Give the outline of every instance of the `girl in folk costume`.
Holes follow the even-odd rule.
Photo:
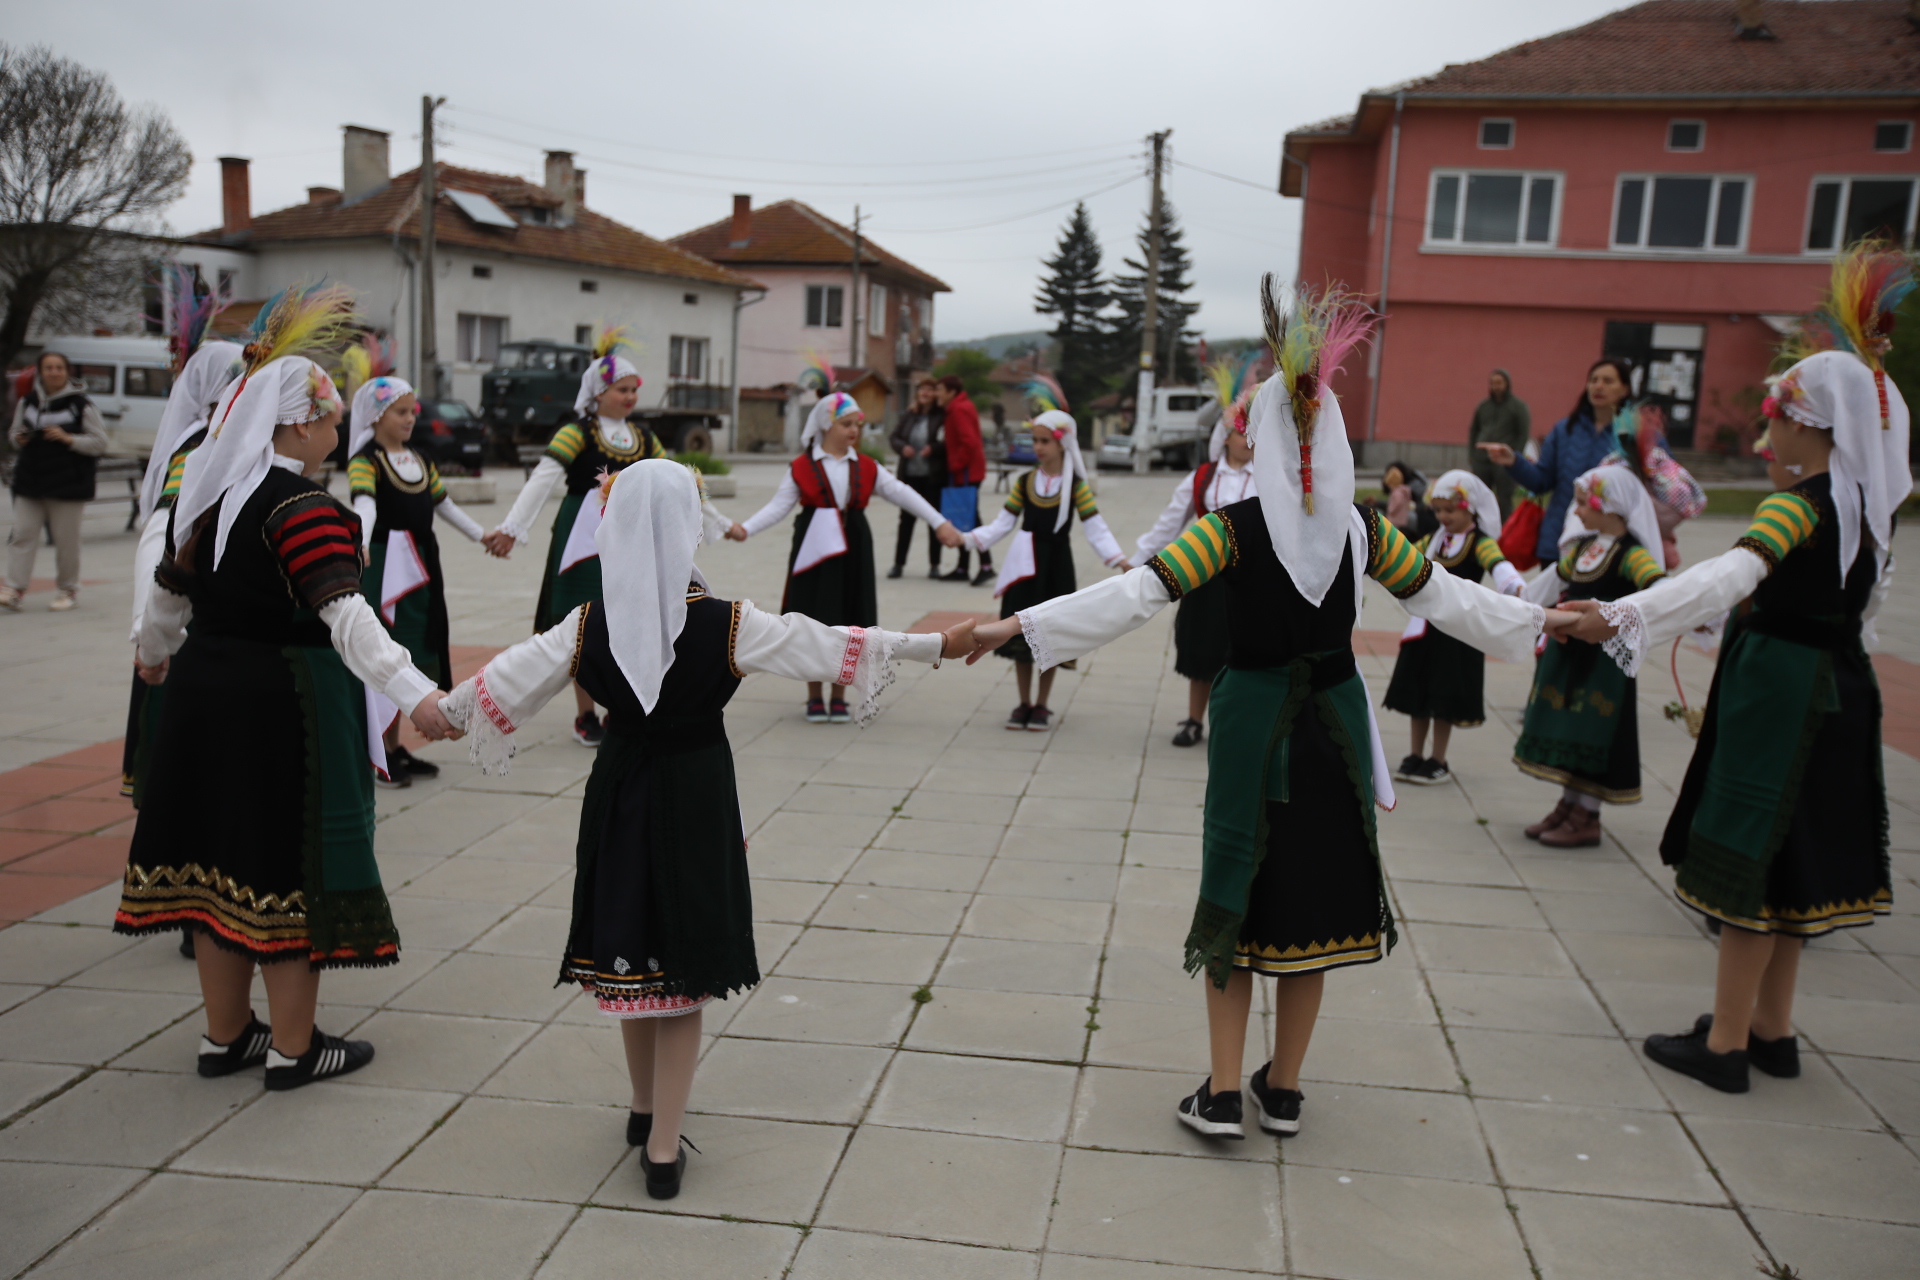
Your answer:
[[[406,447],[419,412],[419,401],[409,383],[391,374],[391,357],[371,339],[345,353],[352,391],[347,474],[352,507],[360,519],[366,561],[361,588],[395,639],[408,650],[414,666],[450,690],[451,666],[445,584],[434,528],[436,515],[476,542],[484,536],[480,525],[451,499],[434,464]],[[398,743],[400,710],[376,690],[367,690],[370,725],[381,728],[384,759],[374,761],[378,786],[409,787],[413,777],[436,777],[439,767],[414,757]]]
[[[938,510],[902,480],[856,449],[865,418],[851,395],[830,391],[813,405],[802,435],[802,453],[792,461],[773,498],[759,511],[727,532],[739,542],[776,524],[799,505],[802,515],[795,521],[782,611],[803,615],[830,626],[873,627],[878,619],[872,536],[864,509],[876,495],[929,523],[944,546],[960,546],[960,536]],[[808,683],[807,721],[843,723],[851,718],[844,697],[845,681],[830,682],[830,700],[822,700],[822,680]]]
[[[310,479],[336,446],[342,404],[326,372],[297,352],[329,346],[344,334],[344,292],[294,289],[276,298],[262,313],[246,351],[247,374],[221,399],[207,443],[190,457],[172,515],[167,550],[143,619],[137,657],[144,677],[169,685],[114,926],[117,933],[142,934],[186,927],[203,934],[196,952],[208,1026],[197,1057],[199,1074],[218,1077],[265,1062],[268,1089],[288,1089],[359,1068],[372,1058],[372,1045],[323,1034],[312,1025],[322,968],[394,964],[399,942],[373,856],[373,802],[362,681],[403,705],[429,739],[448,735],[435,682],[412,667],[361,594],[359,520]],[[233,709],[245,706],[262,740],[244,753],[230,751]],[[252,1016],[248,990],[256,963],[266,984],[271,1026]]]
[[[1730,609],[1734,614],[1722,644],[1698,742],[1660,846],[1681,902],[1722,923],[1713,1010],[1684,1034],[1650,1036],[1644,1048],[1653,1060],[1727,1092],[1747,1091],[1750,1067],[1784,1078],[1800,1074],[1791,1009],[1803,941],[1839,928],[1864,926],[1891,908],[1887,798],[1881,760],[1881,698],[1866,648],[1891,584],[1894,512],[1911,491],[1909,409],[1880,364],[1895,310],[1914,285],[1910,262],[1898,251],[1868,244],[1839,259],[1825,310],[1801,331],[1825,347],[1793,364],[1762,407],[1772,422],[1759,447],[1775,486],[1734,548],[1680,576],[1606,604],[1574,604],[1582,619],[1568,634],[1597,643],[1629,674],[1652,651]]]
[[[1484,722],[1484,654],[1414,618],[1403,634],[1393,674],[1383,702],[1386,708],[1412,717],[1411,751],[1394,773],[1398,779],[1421,785],[1439,784],[1449,777],[1446,758],[1452,728],[1477,726]],[[1418,548],[1431,562],[1446,568],[1451,575],[1477,583],[1491,576],[1495,589],[1516,596],[1524,589],[1525,581],[1500,552],[1497,541],[1501,528],[1497,499],[1489,486],[1469,471],[1458,469],[1443,473],[1428,497],[1441,529],[1418,542]],[[1433,738],[1433,757],[1423,755],[1430,726]]]
[[[1373,806],[1392,807],[1391,783],[1351,644],[1364,573],[1385,585],[1410,611],[1477,645],[1516,659],[1530,652],[1545,620],[1566,621],[1565,616],[1439,572],[1380,513],[1353,506],[1353,461],[1338,403],[1325,384],[1377,321],[1368,307],[1339,289],[1297,295],[1283,317],[1269,275],[1262,284],[1268,331],[1279,367],[1252,402],[1253,463],[1259,495],[1210,513],[1141,568],[977,629],[974,659],[1016,633],[1024,635],[1041,667],[1077,657],[1144,624],[1169,603],[1219,577],[1227,592],[1228,655],[1212,696],[1200,896],[1186,944],[1186,969],[1205,970],[1212,1076],[1176,1108],[1179,1120],[1207,1136],[1243,1137],[1239,1072],[1255,972],[1276,976],[1274,1057],[1248,1081],[1261,1129],[1280,1135],[1298,1132],[1301,1068],[1329,968],[1378,961],[1396,940],[1377,855]]]
[[[1562,785],[1561,800],[1544,819],[1525,828],[1525,834],[1551,848],[1597,847],[1600,840],[1600,803],[1637,803],[1641,800],[1636,681],[1602,658],[1599,647],[1579,641],[1547,646],[1539,657],[1513,761],[1523,772]],[[1586,472],[1575,483],[1574,508],[1582,532],[1563,538],[1561,559],[1526,586],[1525,597],[1543,605],[1566,600],[1611,600],[1643,588],[1666,575],[1659,562],[1659,532],[1651,499],[1639,479],[1621,463],[1611,463]]]
[[[1252,353],[1236,368],[1224,360],[1209,367],[1221,413],[1210,438],[1209,460],[1179,483],[1168,506],[1137,544],[1137,559],[1142,563],[1165,548],[1195,520],[1238,501],[1257,496],[1252,469],[1252,445],[1248,435],[1248,413],[1254,390],[1247,382],[1256,358]],[[1190,747],[1202,740],[1204,717],[1213,681],[1225,663],[1227,625],[1224,586],[1211,583],[1181,597],[1175,621],[1175,671],[1189,680],[1188,714],[1172,741],[1175,746]]]
[[[970,650],[970,622],[943,637],[825,626],[797,614],[777,616],[711,597],[693,559],[703,531],[699,490],[691,471],[671,461],[643,461],[606,481],[605,511],[595,534],[604,564],[604,600],[579,606],[556,627],[497,656],[446,701],[450,718],[473,732],[472,758],[490,771],[506,769],[515,728],[575,679],[609,710],[604,741],[587,784],[581,819],[572,923],[559,975],[594,992],[602,1012],[619,1020],[633,1087],[627,1141],[643,1148],[640,1162],[651,1197],[676,1196],[685,1166],[680,1128],[699,1049],[702,1007],[758,983],[742,823],[723,711],[745,675],[756,672],[851,685],[867,719],[898,658],[931,663]]]
[[[1013,482],[1007,501],[991,523],[963,535],[966,545],[984,553],[1017,527],[1014,544],[1002,562],[993,593],[1001,599],[1001,618],[1010,618],[1022,609],[1077,590],[1070,531],[1074,514],[1080,517],[1087,540],[1104,564],[1124,569],[1132,567],[1098,510],[1078,444],[1076,422],[1063,408],[1058,385],[1045,377],[1029,382],[1025,394],[1044,410],[1028,423],[1038,466]],[[1046,731],[1050,726],[1049,698],[1054,676],[1052,664],[1043,664],[1036,691],[1034,684],[1035,658],[1024,637],[1016,631],[996,651],[1014,662],[1019,701],[1004,726],[1010,730]]]
[[[195,294],[193,270],[169,262],[165,268],[171,331],[168,341],[175,376],[150,454],[139,497],[142,529],[134,556],[131,642],[138,643],[142,617],[156,570],[164,554],[169,512],[176,499],[187,458],[204,441],[213,408],[224,390],[242,373],[242,347],[226,341],[203,341],[208,325],[221,308],[221,298]],[[145,770],[165,693],[164,686],[147,684],[134,674],[123,756],[122,794],[140,804]]]

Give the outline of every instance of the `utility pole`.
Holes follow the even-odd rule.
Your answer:
[[[426,397],[437,399],[441,393],[438,374],[435,293],[435,208],[437,197],[433,128],[434,112],[446,99],[422,95],[422,154],[420,186],[420,281],[419,285],[420,325],[417,378]]]
[[[1151,438],[1147,431],[1153,421],[1154,371],[1157,341],[1157,310],[1162,222],[1162,179],[1165,143],[1172,131],[1168,129],[1151,134],[1152,162],[1146,287],[1136,400],[1133,464],[1136,473],[1147,473],[1151,459]]]
[[[860,302],[861,280],[860,274],[862,245],[860,207],[855,205],[853,224],[852,293],[849,315],[851,326],[849,364],[856,368],[864,367],[865,363],[862,357],[860,328],[861,322],[861,309]]]

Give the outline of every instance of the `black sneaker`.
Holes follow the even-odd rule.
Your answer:
[[[1047,731],[1050,727],[1051,712],[1046,706],[1037,704],[1030,708],[1028,719],[1026,727],[1029,731],[1038,732]]]
[[[1256,1070],[1249,1078],[1248,1087],[1259,1126],[1263,1131],[1284,1137],[1298,1134],[1300,1127],[1300,1114],[1304,1095],[1301,1091],[1272,1088],[1268,1083],[1269,1062]]]
[[[1178,747],[1190,747],[1199,743],[1203,737],[1203,726],[1201,721],[1190,719],[1183,719],[1180,723],[1180,728],[1172,740],[1172,744]]]
[[[895,564],[889,570],[886,575],[888,579],[898,579],[902,577],[904,572],[904,566],[900,564]]]
[[[1773,1040],[1760,1040],[1750,1030],[1746,1051],[1750,1066],[1776,1078],[1797,1078],[1801,1073],[1796,1036],[1791,1035]],[[1715,1015],[1708,1013],[1699,1016],[1693,1030],[1704,1037],[1709,1032]]]
[[[1210,1077],[1196,1092],[1181,1099],[1176,1110],[1177,1119],[1203,1136],[1236,1140],[1244,1139],[1245,1134],[1242,1119],[1242,1100],[1239,1091],[1210,1093]]]
[[[585,747],[597,748],[604,740],[604,730],[601,722],[594,711],[590,710],[580,713],[576,718],[572,731],[575,742]]]
[[[439,766],[415,757],[403,746],[397,746],[387,753],[390,773],[403,773],[411,777],[424,778],[438,777],[440,771]]]
[[[1395,768],[1394,775],[1396,779],[1412,782],[1417,781],[1426,761],[1421,756],[1410,754]]]
[[[995,579],[996,573],[991,565],[985,565],[971,578],[971,585],[976,587],[990,583]]]
[[[324,1033],[314,1028],[309,1049],[298,1058],[291,1058],[270,1047],[266,1053],[266,1089],[273,1091],[291,1090],[324,1079],[357,1071],[372,1061],[375,1055],[374,1045],[366,1041],[351,1041]]]
[[[828,722],[836,724],[850,723],[851,719],[850,711],[846,702],[839,699],[834,699],[829,702]]]
[[[969,581],[971,574],[966,567],[962,566],[939,576],[939,580],[945,581],[964,582]]]
[[[1430,758],[1425,761],[1423,783],[1429,785],[1443,783],[1450,780],[1450,772],[1446,763],[1440,760]]]
[[[627,1124],[626,1139],[629,1146],[642,1148],[650,1136],[653,1118],[652,1114],[635,1112],[630,1110]]]
[[[818,699],[807,701],[804,718],[809,723],[828,723],[829,715],[825,702]]]
[[[383,789],[404,789],[412,786],[412,778],[404,769],[394,764],[390,755],[388,771],[384,774],[375,769],[374,778],[376,787]]]
[[[271,1028],[250,1014],[250,1023],[240,1036],[228,1044],[221,1046],[203,1034],[197,1061],[198,1074],[208,1078],[225,1076],[260,1064],[266,1060],[271,1041]]]
[[[1395,773],[1399,779],[1414,785],[1434,785],[1445,782],[1451,777],[1445,762],[1429,759],[1422,759],[1417,762],[1412,769]]]
[[[928,576],[929,580],[941,580],[943,576],[940,566],[936,563],[929,567]]]
[[[1648,1057],[1663,1066],[1689,1076],[1722,1092],[1744,1093],[1750,1090],[1748,1053],[1742,1048],[1723,1053],[1715,1053],[1707,1046],[1707,1031],[1697,1023],[1695,1031],[1682,1035],[1651,1035],[1645,1040],[1644,1049]]]
[[[1033,709],[1029,704],[1022,703],[1011,712],[1005,724],[1005,729],[1022,731],[1028,728]]]

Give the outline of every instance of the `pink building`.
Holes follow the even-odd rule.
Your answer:
[[[1920,115],[1920,0],[1649,0],[1586,25],[1361,97],[1355,114],[1294,130],[1284,140],[1281,193],[1305,201],[1298,279],[1336,279],[1378,298],[1387,317],[1377,351],[1338,379],[1350,433],[1382,457],[1401,441],[1460,446],[1491,367],[1509,368],[1540,436],[1575,403],[1586,368],[1605,353],[1633,358],[1645,392],[1666,398],[1675,445],[1712,450],[1751,428],[1771,351],[1783,328],[1815,302],[1836,248],[1873,232],[1912,244],[1920,169],[1913,132]],[[1427,447],[1417,466],[1463,456],[1465,450]]]

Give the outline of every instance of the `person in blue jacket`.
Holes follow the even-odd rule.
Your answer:
[[[1544,564],[1558,559],[1558,547],[1578,477],[1603,463],[1616,447],[1612,424],[1617,409],[1631,395],[1631,365],[1618,357],[1605,357],[1591,365],[1587,375],[1585,390],[1571,413],[1556,423],[1541,444],[1537,462],[1518,455],[1508,444],[1486,443],[1478,445],[1494,463],[1504,466],[1519,486],[1531,492],[1551,494],[1539,532],[1537,555]]]

